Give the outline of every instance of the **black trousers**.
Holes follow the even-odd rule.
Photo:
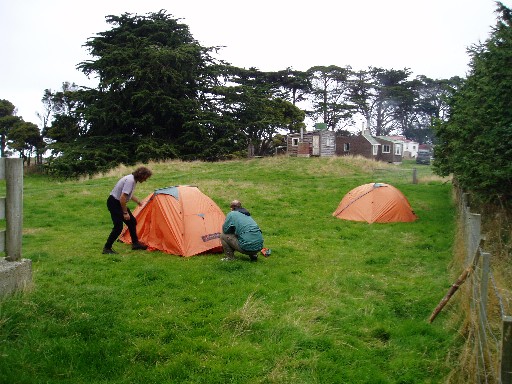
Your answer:
[[[128,207],[127,209],[130,217],[129,220],[124,220],[123,212],[120,201],[111,195],[107,200],[107,207],[110,212],[113,225],[112,230],[105,244],[105,248],[110,249],[121,233],[123,229],[123,222],[127,225],[132,240],[132,244],[138,244],[138,237],[136,231],[136,227],[137,223],[136,219],[132,214],[132,213]]]

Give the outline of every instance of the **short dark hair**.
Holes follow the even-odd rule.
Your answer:
[[[142,166],[138,168],[132,173],[136,181],[139,181],[147,179],[152,176],[152,171],[146,167]]]
[[[230,204],[230,208],[232,209],[241,208],[242,206],[241,202],[238,200],[233,200]]]

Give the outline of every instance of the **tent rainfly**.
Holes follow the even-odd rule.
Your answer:
[[[409,222],[415,221],[417,218],[408,201],[404,195],[397,189],[389,184],[381,183],[368,183],[355,188],[346,194],[333,214],[337,218],[354,221],[366,221],[370,223]]]
[[[133,214],[137,220],[137,233],[140,241],[148,246],[148,250],[159,250],[167,253],[186,257],[208,252],[213,253],[222,252],[222,246],[220,240],[220,234],[225,217],[221,209],[216,205],[214,201],[204,194],[196,186],[186,186],[182,185],[158,189],[145,198],[142,205],[134,210]],[[126,226],[118,239],[123,242],[131,243],[129,232]]]

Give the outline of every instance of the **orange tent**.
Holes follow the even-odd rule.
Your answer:
[[[415,221],[417,218],[405,196],[397,189],[389,184],[378,183],[365,184],[353,189],[345,195],[333,215],[341,219],[356,221],[367,221],[368,223],[409,222]]]
[[[140,241],[148,246],[148,250],[159,250],[171,254],[185,256],[191,256],[206,252],[222,252],[222,246],[220,240],[220,234],[225,217],[221,209],[207,196],[194,186],[174,186],[156,190],[144,199],[142,206],[136,208],[133,213],[137,220],[137,233]],[[126,226],[118,239],[123,242],[131,244],[131,238]]]

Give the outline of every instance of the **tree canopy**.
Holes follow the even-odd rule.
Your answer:
[[[453,174],[459,184],[467,191],[472,191],[479,199],[505,202],[509,202],[512,195],[512,148],[512,137],[512,11],[501,3],[497,3],[498,21],[490,36],[485,42],[473,45],[468,51],[471,57],[470,72],[466,80],[458,92],[451,98],[449,117],[447,121],[439,123],[436,130],[438,143],[435,149],[435,168],[437,173],[441,175]]]
[[[194,39],[187,26],[163,11],[142,16],[129,14],[106,17],[107,22],[113,28],[89,39],[85,45],[93,59],[79,63],[78,67],[86,76],[98,78],[98,88],[65,89],[61,92],[44,95],[47,105],[55,106],[53,123],[44,129],[51,141],[52,156],[49,169],[54,173],[65,172],[66,176],[97,172],[122,163],[126,164],[171,158],[216,160],[228,158],[254,144],[258,155],[269,151],[273,136],[279,129],[289,129],[304,120],[299,108],[279,98],[277,85],[267,86],[265,82],[267,78],[258,71],[245,71],[213,59],[212,53],[217,47],[203,47]]]

